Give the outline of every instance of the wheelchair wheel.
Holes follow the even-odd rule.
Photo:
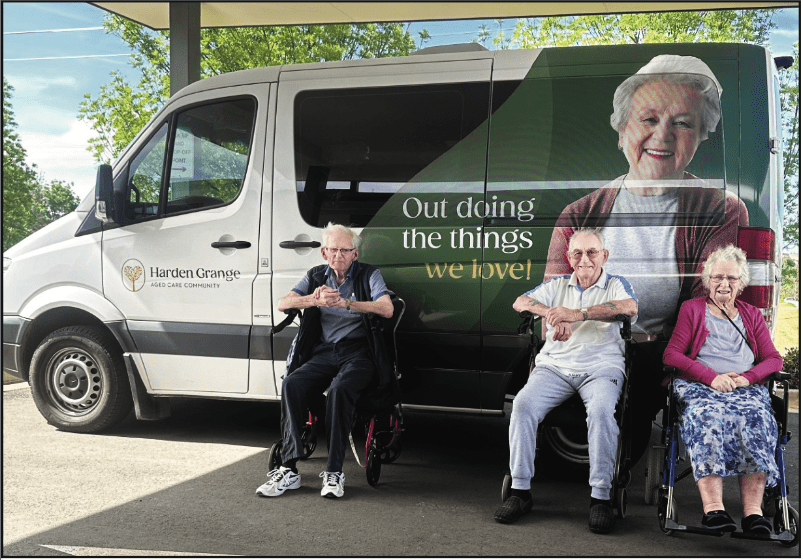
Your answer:
[[[616,489],[615,505],[617,509],[617,516],[619,519],[623,519],[626,517],[627,509],[627,487],[621,487]]]
[[[269,452],[268,470],[271,471],[281,466],[282,462],[281,454],[283,447],[283,443],[281,439],[272,445]]]
[[[510,473],[507,473],[504,478],[502,486],[501,497],[503,503],[509,498],[511,494],[512,484],[512,477]]]
[[[381,464],[382,462],[377,454],[375,449],[372,447],[368,453],[366,463],[366,475],[369,485],[374,486],[376,485],[379,479],[381,471]]]
[[[645,485],[645,492],[644,496],[646,505],[656,505],[658,502],[658,491],[661,485],[661,477],[665,450],[664,447],[651,447],[648,454],[647,465],[645,473],[646,478]]]
[[[380,458],[383,463],[388,464],[392,463],[397,460],[401,453],[401,443],[398,439],[392,446],[382,451]]]
[[[658,513],[659,527],[662,532],[670,536],[674,534],[674,530],[666,528],[666,513],[667,497],[665,491],[658,492],[660,496]],[[676,501],[672,498],[672,512],[671,521],[677,522],[678,518]]]
[[[303,429],[301,435],[303,445],[304,453],[302,459],[306,459],[310,457],[313,453],[316,448],[317,444],[317,434],[313,430],[313,426],[306,425]]]
[[[796,547],[800,542],[800,535],[799,531],[800,519],[799,513],[793,507],[789,506],[788,510],[789,514],[790,530],[794,538],[790,541],[781,541],[781,544],[786,547]],[[773,520],[774,527],[776,534],[780,534],[783,530],[783,517],[782,510],[779,508],[776,512]]]

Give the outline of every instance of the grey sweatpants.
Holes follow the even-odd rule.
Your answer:
[[[514,399],[509,430],[510,468],[513,480],[511,488],[524,490],[529,489],[534,470],[537,428],[539,424],[550,411],[575,393],[579,393],[585,405],[587,416],[590,467],[589,483],[592,497],[604,500],[609,499],[615,465],[618,436],[619,432],[614,413],[623,386],[624,374],[616,368],[606,368],[578,377],[568,376],[546,367],[535,367],[526,384]]]

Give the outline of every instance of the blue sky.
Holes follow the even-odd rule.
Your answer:
[[[28,155],[28,164],[35,163],[46,181],[61,180],[73,183],[75,192],[82,197],[94,187],[96,164],[87,149],[92,130],[78,118],[79,106],[86,93],[96,98],[102,85],[108,82],[113,71],[118,70],[133,86],[139,82],[139,74],[128,66],[129,48],[123,41],[104,32],[101,27],[105,11],[86,3],[29,2],[2,2],[3,28],[3,74],[15,89],[11,100],[19,135]],[[476,37],[483,22],[494,36],[500,28],[495,20],[464,21],[412,23],[409,29],[418,44],[418,32],[425,27],[432,37],[424,46],[469,42]],[[775,18],[778,27],[770,36],[770,49],[773,55],[792,54],[792,43],[799,40],[799,9],[783,9]],[[509,37],[517,20],[503,20],[501,27]],[[489,41],[486,46],[493,49]]]

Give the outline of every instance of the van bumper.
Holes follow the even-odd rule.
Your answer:
[[[15,315],[4,315],[3,319],[2,342],[3,340],[2,363],[3,371],[20,378],[21,350],[21,342],[23,334],[31,320]]]

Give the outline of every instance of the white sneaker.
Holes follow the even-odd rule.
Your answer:
[[[345,475],[341,472],[332,472],[324,471],[318,476],[323,478],[323,487],[321,493],[322,496],[328,498],[341,498],[344,494],[344,487]]]
[[[287,490],[298,489],[300,486],[300,475],[294,472],[289,468],[283,466],[273,470],[268,473],[268,481],[262,485],[256,490],[256,494],[266,497],[276,497],[281,495]]]

